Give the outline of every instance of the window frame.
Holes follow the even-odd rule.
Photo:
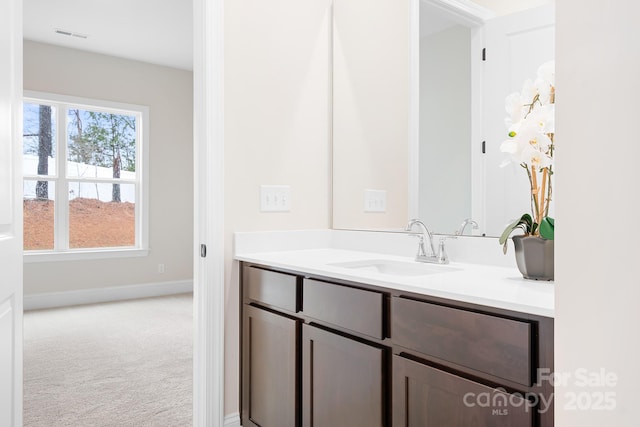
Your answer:
[[[34,91],[23,91],[23,103],[29,103],[49,105],[56,108],[56,136],[54,140],[56,168],[55,174],[47,175],[23,175],[23,182],[48,180],[55,182],[54,225],[54,248],[50,250],[23,250],[24,262],[47,262],[59,260],[80,260],[147,256],[149,252],[149,183],[148,174],[149,152],[149,110],[147,106]],[[79,108],[93,111],[119,114],[134,115],[141,125],[136,125],[136,176],[134,180],[123,178],[106,178],[71,176],[67,172],[67,111],[75,108]],[[135,246],[95,248],[69,248],[69,194],[68,190],[70,182],[93,182],[131,184],[135,185]]]

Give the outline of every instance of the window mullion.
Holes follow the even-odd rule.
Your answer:
[[[56,208],[55,249],[59,251],[67,251],[69,248],[69,210],[67,170],[66,171],[67,147],[66,143],[67,139],[67,125],[66,120],[68,112],[68,106],[59,103],[58,108],[59,113],[57,119],[58,130],[56,141],[58,145],[57,149],[58,155],[57,167],[58,175],[58,181],[56,187],[56,197],[59,202],[55,204]]]
[[[135,234],[136,246],[139,247],[146,246],[144,227],[148,227],[146,223],[143,219],[143,213],[146,208],[146,201],[142,199],[147,193],[142,191],[142,176],[144,175],[143,164],[145,163],[143,159],[146,152],[142,144],[143,138],[147,136],[143,134],[145,131],[144,126],[148,126],[146,120],[142,120],[142,114],[138,113],[136,117],[138,124],[136,131],[136,140],[140,142],[136,144],[136,160],[135,199],[135,215],[136,219]]]

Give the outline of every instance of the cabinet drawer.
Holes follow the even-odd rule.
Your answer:
[[[303,283],[303,310],[304,314],[319,320],[328,322],[335,325],[379,339],[383,339],[383,297],[382,293],[322,282],[306,278]]]
[[[445,360],[463,366],[528,386],[531,386],[532,370],[532,351],[531,347],[532,337],[531,325],[526,322],[507,319],[429,303],[394,297],[391,308],[392,328],[391,333],[393,341],[400,346]]]
[[[245,298],[293,312],[299,312],[297,284],[298,279],[297,276],[260,269],[252,267],[245,267],[243,272],[244,290]]]

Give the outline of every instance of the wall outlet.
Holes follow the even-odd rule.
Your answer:
[[[386,190],[377,190],[365,189],[364,194],[364,212],[374,212],[381,213],[386,212]]]
[[[158,266],[158,273],[163,274],[165,273],[165,264],[163,263],[159,263]]]
[[[260,212],[290,212],[290,186],[286,185],[260,185]]]

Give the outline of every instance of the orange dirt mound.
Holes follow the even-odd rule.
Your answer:
[[[69,203],[70,248],[94,248],[120,246],[133,246],[135,242],[135,205],[131,203],[104,202],[93,199],[76,198]],[[50,200],[23,200],[24,216],[24,250],[37,250],[54,249],[54,202]]]

